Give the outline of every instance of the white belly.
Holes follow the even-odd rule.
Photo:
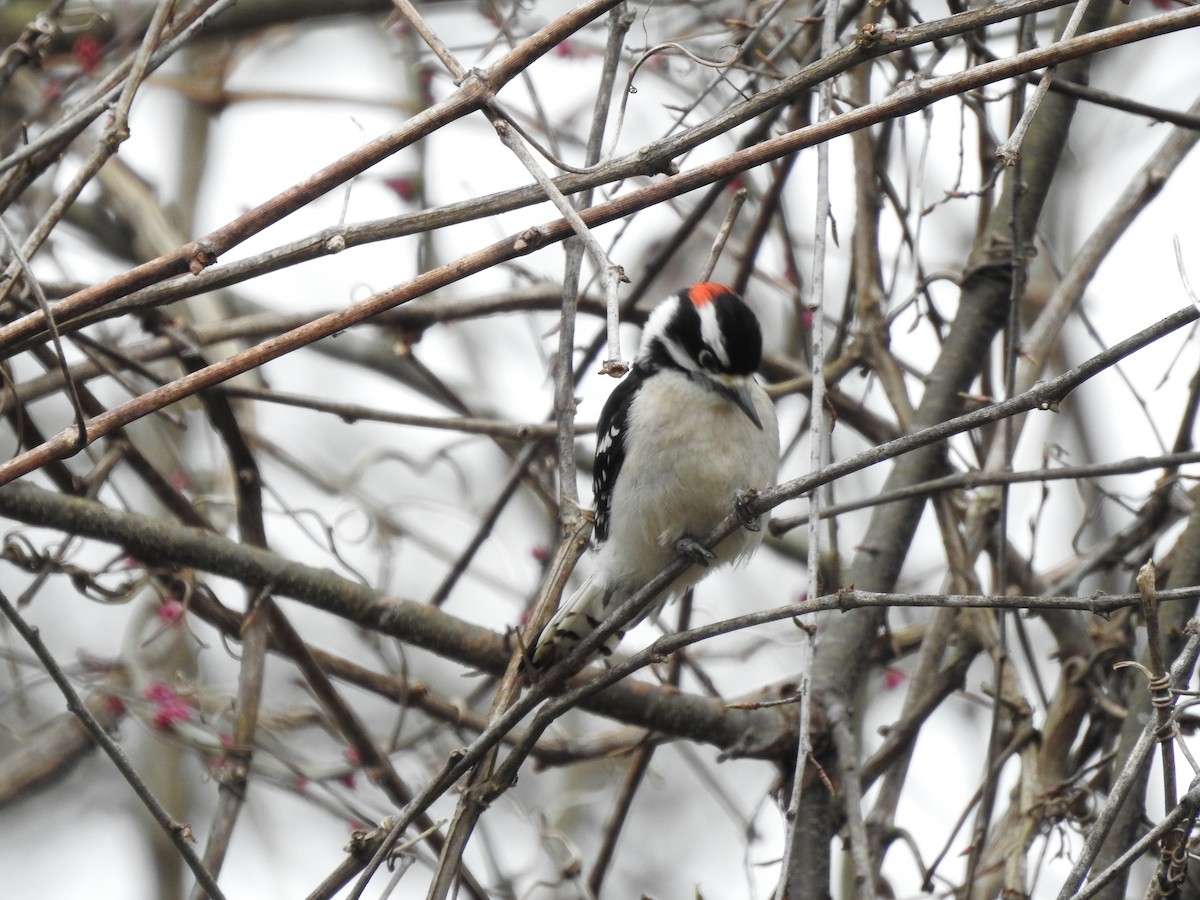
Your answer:
[[[770,399],[759,387],[753,398],[764,428],[760,430],[743,411],[717,392],[699,393],[700,408],[685,415],[667,407],[668,398],[681,395],[669,385],[669,378],[687,379],[683,374],[664,373],[644,387],[631,407],[625,459],[615,487],[612,508],[622,512],[610,520],[609,538],[601,548],[597,563],[609,577],[634,589],[662,570],[675,556],[674,543],[684,535],[700,539],[733,510],[736,492],[773,486],[777,475],[779,444],[778,431]],[[754,550],[762,535],[739,528],[716,548],[718,566]],[[703,574],[704,569],[692,569],[674,588],[681,589]],[[623,559],[615,558],[614,547],[630,548]]]

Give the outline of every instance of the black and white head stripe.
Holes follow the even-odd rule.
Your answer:
[[[757,318],[741,298],[725,285],[702,282],[678,293],[674,303],[665,303],[656,308],[647,322],[639,360],[653,366],[667,366],[692,371],[706,371],[719,374],[748,375],[757,369],[761,360],[762,337]]]

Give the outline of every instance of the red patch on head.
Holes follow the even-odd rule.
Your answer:
[[[717,283],[700,283],[692,286],[688,291],[688,299],[697,307],[702,307],[715,301],[717,297],[723,294],[734,294],[733,290],[725,285]]]

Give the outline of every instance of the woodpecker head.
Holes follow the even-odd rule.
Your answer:
[[[754,373],[761,361],[762,336],[757,317],[740,297],[726,286],[713,283],[699,283],[679,292],[655,308],[646,324],[637,364],[652,369],[675,369],[683,372],[695,381],[724,396],[740,408],[758,428],[763,428],[749,393]]]

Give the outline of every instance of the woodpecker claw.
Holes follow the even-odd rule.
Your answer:
[[[755,532],[761,531],[762,525],[759,517],[753,514],[749,508],[749,503],[757,497],[757,491],[751,490],[740,490],[736,492],[734,508],[737,516],[743,527],[750,531]]]
[[[698,565],[705,567],[717,557],[714,553],[691,537],[684,536],[675,541],[674,548],[678,554],[686,557]]]

